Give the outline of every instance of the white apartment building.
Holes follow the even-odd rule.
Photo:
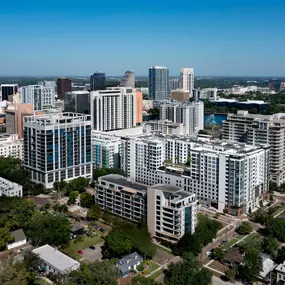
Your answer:
[[[200,98],[213,100],[217,100],[217,93],[218,89],[216,88],[205,88],[201,90],[200,91]]]
[[[204,102],[191,102],[187,103],[181,102],[168,102],[160,105],[160,120],[169,120],[175,123],[182,123],[184,127],[184,135],[189,136],[197,136],[199,131],[204,128]]]
[[[184,135],[184,127],[182,123],[175,123],[169,120],[156,120],[154,121],[146,121],[142,123],[143,131],[144,134],[154,133],[155,134],[177,135]]]
[[[121,146],[121,165],[127,176],[133,181],[149,185],[160,183],[181,187],[188,192],[195,193],[200,202],[206,204],[216,207],[220,212],[227,208],[227,212],[235,214],[246,213],[250,210],[254,211],[259,202],[268,192],[269,164],[269,146],[256,146],[205,139],[193,140],[184,137],[164,136],[159,137],[149,136],[125,139]]]
[[[30,85],[26,86],[23,86],[21,90],[21,103],[26,103],[35,105],[34,106],[34,110],[40,110],[53,108],[55,105],[55,86]]]
[[[10,156],[16,158],[23,159],[23,140],[19,139],[17,134],[9,135],[5,134],[1,134],[0,137],[0,156],[6,157]]]
[[[0,178],[0,196],[13,197],[22,197],[23,195],[23,191],[22,186],[16,183],[10,181],[1,177]]]
[[[113,134],[102,132],[92,131],[92,159],[94,168],[120,168],[120,152],[121,138]]]
[[[124,129],[131,128],[136,126],[136,92],[133,91],[132,88],[120,87],[110,88],[106,90],[94,91],[90,92],[90,111],[92,118],[92,125],[94,130],[101,131],[108,131],[120,129]]]
[[[180,84],[180,88],[185,90],[189,91],[190,94],[192,94],[194,87],[194,69],[192,68],[182,68],[180,71],[180,78],[179,80]]]
[[[147,216],[147,202],[146,198],[147,192],[147,186],[142,184],[137,183],[133,183],[128,180],[120,175],[111,174],[104,176],[98,178],[97,188],[95,198],[95,202],[104,210],[109,209],[110,212],[123,218],[131,220],[135,222],[140,222],[143,218]]]
[[[23,166],[31,172],[31,177],[33,181],[44,184],[46,188],[52,188],[55,181],[67,180],[71,180],[78,177],[82,177],[91,178],[92,168],[91,130],[91,116],[87,115],[72,113],[51,113],[49,114],[24,117],[24,153]]]
[[[238,111],[237,114],[228,114],[227,120],[223,122],[223,139],[231,141],[239,141],[254,145],[259,144],[266,144],[270,145],[270,157],[269,161],[270,167],[270,180],[279,186],[285,182],[285,114],[263,115],[250,114],[246,111]]]
[[[164,239],[171,242],[176,242],[183,237],[185,233],[194,233],[197,222],[197,201],[194,194],[184,191],[183,188],[179,187],[162,184],[159,184],[148,187],[147,194],[147,218],[148,230],[153,237],[160,239]]]

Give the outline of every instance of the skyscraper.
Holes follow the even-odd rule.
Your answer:
[[[135,88],[135,75],[133,71],[126,71],[124,76],[120,83],[120,86],[123,87],[128,87]]]
[[[192,94],[194,87],[194,69],[192,68],[182,68],[180,71],[180,81],[179,79],[180,84],[180,88],[185,90],[189,91],[190,94]]]
[[[65,93],[71,91],[72,89],[72,84],[70,79],[65,77],[62,77],[57,79],[57,89],[58,99],[63,100],[64,96]]]
[[[24,117],[24,155],[23,164],[26,169],[30,171],[32,180],[38,183],[44,184],[46,188],[52,188],[55,181],[70,180],[79,177],[91,178],[92,161],[91,138],[91,116],[72,113],[56,113],[52,114]]]
[[[154,66],[149,69],[149,99],[158,101],[160,100],[164,100],[169,98],[169,71],[167,67]]]
[[[13,95],[17,93],[18,89],[18,84],[2,84],[1,87],[2,101],[7,100],[9,95]]]
[[[100,72],[96,71],[93,75],[90,76],[90,90],[92,91],[101,90],[105,90],[106,88],[106,82],[105,73]]]
[[[23,86],[22,89],[21,103],[26,104],[33,104],[35,110],[40,110],[47,109],[51,108],[55,106],[55,87],[53,86],[49,87],[45,87],[40,85],[30,85],[26,86]]]
[[[90,95],[88,91],[72,91],[64,94],[64,111],[67,112],[71,112],[85,114],[90,114]]]

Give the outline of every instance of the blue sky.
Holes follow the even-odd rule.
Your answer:
[[[40,75],[88,75],[97,70],[103,71],[110,75],[122,75],[126,69],[134,70],[137,75],[147,75],[149,66],[154,65],[168,66],[172,75],[178,75],[180,67],[194,67],[196,75],[263,76],[285,76],[285,9],[284,0],[215,0],[162,1],[158,0],[118,0],[68,1],[64,0],[34,1],[6,1],[1,1],[0,14],[0,75],[25,75],[29,76]]]

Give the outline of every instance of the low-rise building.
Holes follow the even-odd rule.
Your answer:
[[[129,273],[132,270],[136,270],[136,267],[143,263],[143,257],[136,252],[134,252],[130,254],[123,257],[116,263],[116,267],[117,267],[119,271],[120,277],[126,277]]]
[[[146,121],[142,123],[143,129],[143,133],[147,134],[150,133],[158,134],[175,135],[184,135],[184,128],[183,123],[175,123],[169,120],[156,120],[152,121]]]
[[[120,175],[111,174],[104,176],[98,178],[97,192],[95,196],[95,202],[104,210],[108,209],[111,213],[119,216],[136,222],[140,222],[146,215],[146,202],[147,186],[137,183],[133,183],[128,180]]]
[[[40,247],[33,250],[32,252],[38,256],[41,262],[41,269],[48,273],[57,274],[67,274],[71,272],[72,271],[79,269],[80,265],[80,263],[66,255],[54,248],[49,245],[45,245]]]
[[[11,135],[5,134],[1,134],[0,137],[0,156],[6,157],[10,156],[16,158],[18,158],[22,160],[23,156],[23,140],[18,139],[18,135],[16,134]]]
[[[285,260],[284,262],[278,265],[275,269],[277,274],[276,273],[277,277],[276,275],[277,279],[277,284],[285,284]]]
[[[11,231],[11,235],[14,239],[13,242],[9,243],[8,242],[7,248],[8,250],[18,248],[16,249],[21,249],[22,247],[22,246],[26,245],[27,241],[26,235],[25,234],[23,230],[24,229],[19,229],[12,232]]]
[[[10,181],[1,177],[0,178],[0,196],[13,197],[17,196],[18,197],[22,197],[23,195],[23,191],[22,186],[16,183]]]
[[[194,233],[197,222],[197,201],[194,194],[184,191],[183,188],[179,187],[162,184],[148,187],[147,198],[147,219],[148,229],[151,235],[159,239],[163,239],[172,242],[176,242],[183,237],[185,233]]]

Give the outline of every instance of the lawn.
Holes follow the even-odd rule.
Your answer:
[[[159,266],[155,263],[151,261],[149,265],[148,266],[148,272],[150,273],[157,269]]]
[[[83,250],[87,248],[92,245],[95,245],[103,241],[99,236],[95,236],[91,237],[86,236],[84,237],[82,242],[73,243],[75,242],[71,241],[69,246],[63,249],[63,252],[75,259],[79,260],[82,257],[76,252],[79,250]]]
[[[153,259],[156,262],[160,264],[163,264],[168,261],[172,259],[174,256],[171,252],[171,251],[159,246],[155,244],[156,249],[156,253]]]
[[[157,278],[161,275],[163,274],[163,269],[161,269],[159,270],[153,274],[148,277],[152,279],[153,279],[153,280]]]
[[[49,283],[45,282],[45,280],[41,279],[37,278],[39,279],[36,279],[35,284],[38,285],[45,285]]]
[[[225,245],[222,246],[222,248],[226,251],[230,248],[243,237],[243,236],[236,233],[234,237],[228,241]]]

